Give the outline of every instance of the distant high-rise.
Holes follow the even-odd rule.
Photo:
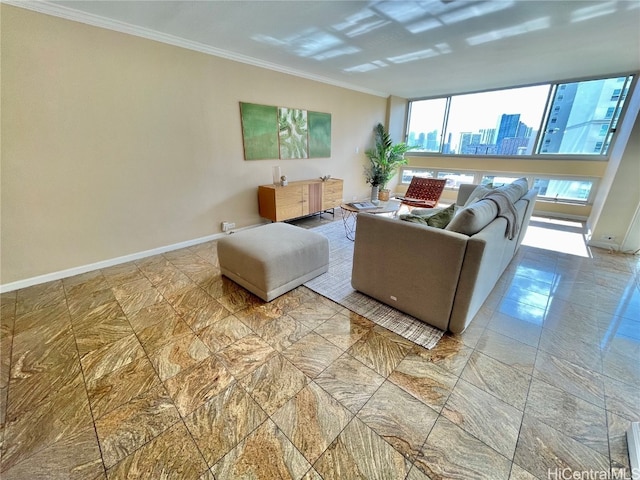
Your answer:
[[[461,152],[464,148],[467,145],[471,143],[471,137],[472,133],[470,132],[461,132],[460,135],[460,139],[458,145],[458,151]]]
[[[447,136],[446,142],[443,145],[442,153],[447,154],[453,153],[451,151],[451,145],[453,136],[451,132],[449,132]]]
[[[439,151],[438,132],[437,130],[434,130],[426,134],[426,150],[431,152],[435,152]]]
[[[516,133],[516,137],[521,138],[528,138],[532,135],[533,128],[528,126],[524,123],[523,122],[519,122],[518,129]]]
[[[610,126],[615,116],[617,106],[623,91],[625,77],[613,79],[571,83],[559,85],[555,93],[546,129],[542,136],[541,153],[600,153],[606,151]]]
[[[512,138],[517,136],[518,128],[520,124],[520,114],[502,114],[499,122],[497,130],[497,134],[495,143],[497,147],[498,155],[502,153],[501,145],[504,138]]]
[[[495,128],[491,128],[489,129],[480,129],[481,139],[481,143],[486,144],[494,144],[495,142],[496,129]]]
[[[526,148],[529,143],[529,138],[523,137],[517,137],[513,138],[504,138],[501,145],[501,154],[506,155],[521,155],[525,154],[527,148]]]

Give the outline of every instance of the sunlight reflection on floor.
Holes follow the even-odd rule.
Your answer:
[[[591,257],[585,238],[586,228],[583,222],[532,216],[524,239],[522,243],[532,247],[560,252],[583,257]]]

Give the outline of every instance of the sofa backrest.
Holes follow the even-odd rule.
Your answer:
[[[468,237],[444,230],[363,212],[358,214],[351,279],[353,288],[365,294],[443,330],[447,329],[460,271],[464,259]]]
[[[481,198],[485,195],[492,192],[502,192],[514,204],[528,193],[528,183],[526,178],[520,178],[509,184],[494,189],[490,189],[481,185],[475,185],[469,184],[460,186],[458,197],[456,203],[465,206],[458,211],[452,221],[447,225],[446,229],[452,231],[470,236],[477,234],[498,216],[498,208],[494,201]],[[518,218],[518,223],[521,223],[522,218]]]

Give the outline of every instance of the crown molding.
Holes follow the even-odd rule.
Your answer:
[[[230,60],[294,76],[372,95],[387,98],[388,93],[368,89],[355,85],[293,69],[287,67],[211,46],[154,30],[80,11],[44,0],[40,1],[34,0],[0,0],[1,3],[89,25],[143,38]]]

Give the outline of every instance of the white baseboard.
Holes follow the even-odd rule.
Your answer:
[[[632,480],[640,480],[640,422],[633,422],[627,432],[627,440],[629,455],[632,478]]]
[[[228,233],[219,233],[211,235],[148,250],[114,258],[72,268],[54,272],[9,283],[0,285],[0,293],[10,292],[16,290],[68,277],[133,261],[167,252],[184,248],[196,245],[224,237]],[[255,227],[260,225],[253,225],[235,230],[233,231],[239,231]]]
[[[587,242],[588,246],[592,247],[601,248],[607,250],[618,252],[620,250],[620,246],[618,244],[610,242],[600,241],[595,241],[591,240]]]

